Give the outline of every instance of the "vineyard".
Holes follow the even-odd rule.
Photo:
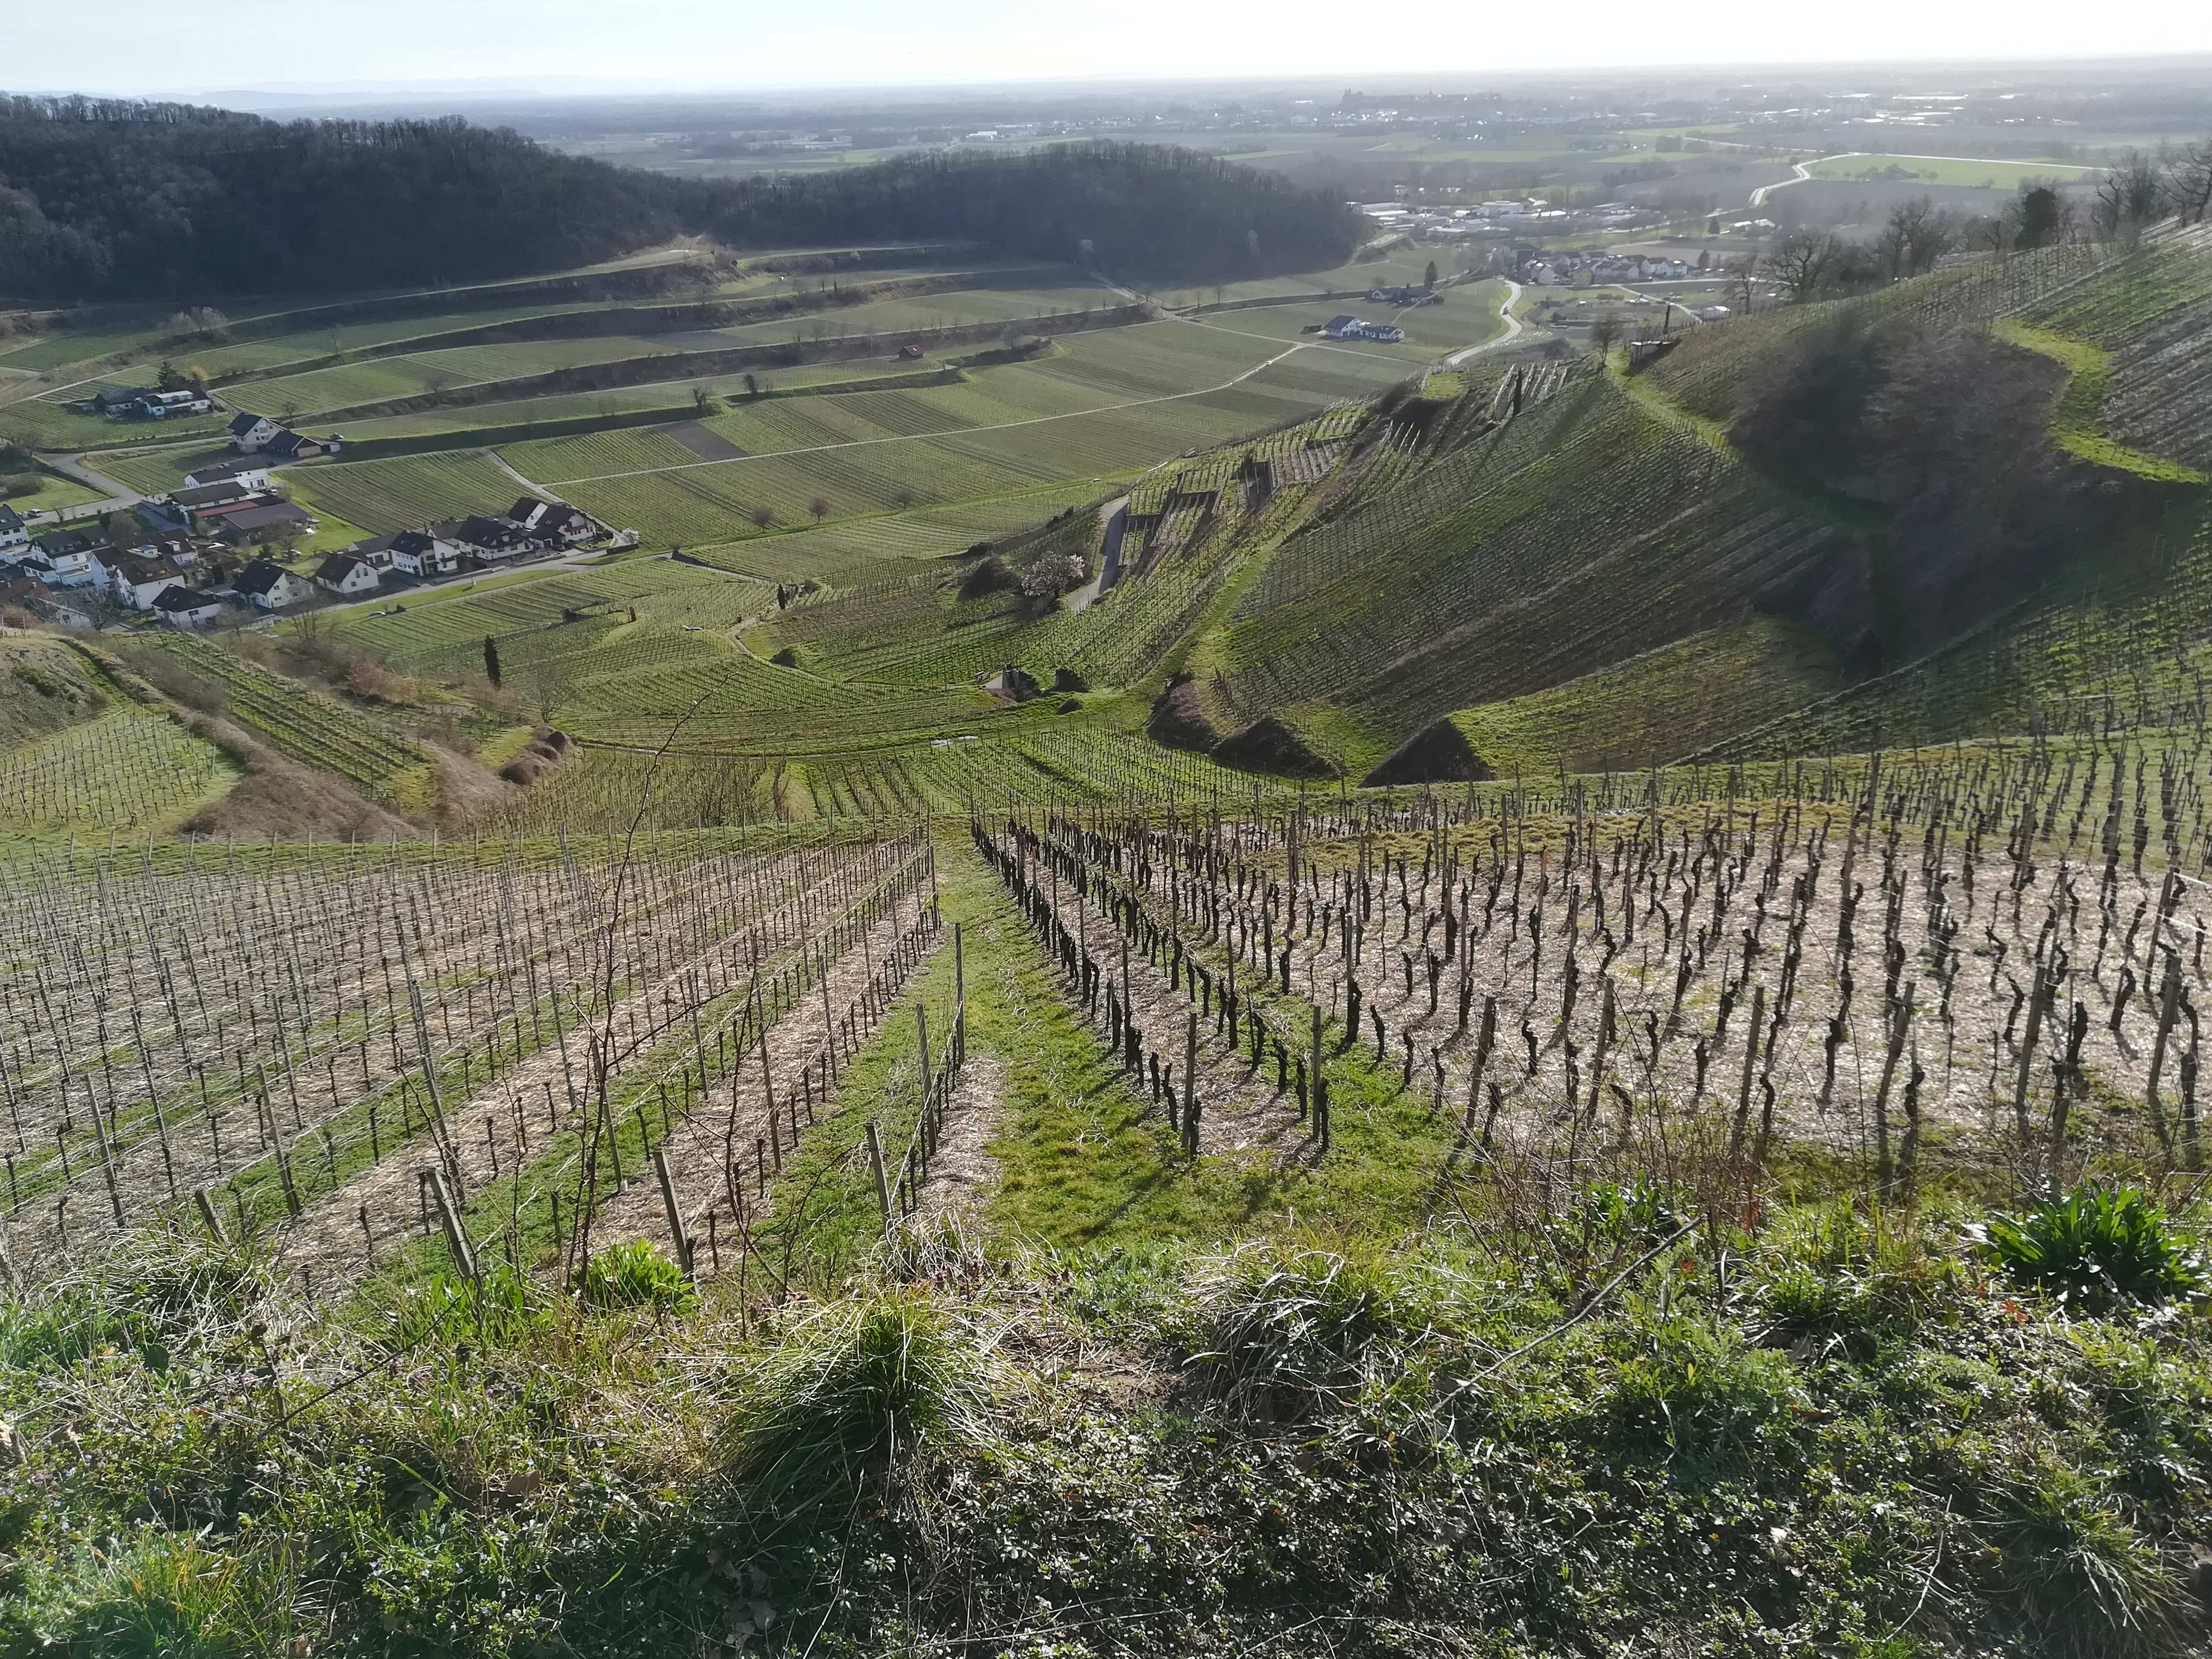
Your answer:
[[[2202,1012],[2212,980],[2212,500],[2204,483],[2203,238],[2170,231],[1959,264],[1864,298],[1702,326],[1636,372],[1545,339],[1425,375],[1490,290],[1455,291],[1401,357],[1301,345],[1299,305],[1202,311],[999,351],[938,383],[757,396],[651,426],[544,433],[287,474],[327,520],[385,530],[505,506],[532,480],[663,544],[404,587],[245,633],[0,633],[0,1652],[1231,1655],[1994,1654],[2176,1659],[2203,1650],[2212,1435]],[[252,407],[845,329],[999,323],[1105,293],[1028,270],[955,276],[919,249],[855,265],[907,287],[767,321],[732,311],[826,268],[717,265],[690,327],[659,333],[641,305],[415,299],[206,343]],[[2007,453],[1948,475],[1953,404],[1922,428],[1955,519],[1756,442],[1778,377],[1857,331],[2005,389]],[[2033,515],[1988,483],[2047,465],[2095,535],[2045,561]],[[1222,285],[1224,300],[1420,276],[1412,244],[1334,271]],[[1995,549],[1986,566],[1939,556],[1962,524]],[[151,485],[192,445],[116,464]]]
[[[374,535],[505,509],[523,491],[514,479],[483,454],[467,452],[362,462],[342,462],[284,475],[303,504],[322,507]]]
[[[369,799],[415,809],[427,802],[434,786],[435,763],[428,751],[369,721],[335,698],[307,690],[206,639],[178,633],[160,638],[159,648],[175,659],[194,679],[217,689],[226,714],[264,738],[277,750],[310,766],[334,773],[356,784]]]
[[[1240,599],[1226,651],[1226,696],[1249,716],[1318,696],[1342,702],[1377,726],[1407,732],[1451,708],[1536,691],[1732,619],[1749,592],[1788,586],[1828,561],[1836,532],[1692,434],[1649,413],[1604,378],[1586,376],[1492,433],[1358,498],[1344,511],[1290,538]],[[1384,441],[1370,455],[1404,469],[1408,464]]]

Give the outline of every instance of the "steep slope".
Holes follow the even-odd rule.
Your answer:
[[[1761,754],[2049,721],[2052,700],[2089,670],[2054,659],[2054,639],[2096,636],[2099,680],[2141,678],[2146,650],[2170,650],[2212,629],[2198,600],[2204,472],[2212,422],[2212,234],[2166,227],[2127,249],[2062,249],[1948,272],[1858,300],[1782,310],[1700,331],[1628,379],[1584,361],[1516,411],[1491,382],[1445,416],[1380,410],[1350,483],[1276,554],[1239,599],[1212,678],[1178,692],[1218,728],[1334,712],[1376,747],[1344,758],[1379,781],[1495,775],[1503,768],[1654,764],[1760,731]],[[1798,644],[1771,659],[1735,642],[1784,637]],[[1736,698],[1703,694],[1701,674],[1741,686]]]

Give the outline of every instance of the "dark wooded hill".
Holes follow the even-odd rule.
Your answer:
[[[194,301],[233,294],[326,291],[489,279],[593,262],[684,233],[708,233],[737,247],[910,238],[967,240],[1004,252],[1203,279],[1341,263],[1352,249],[1352,216],[1340,204],[1275,177],[1180,150],[1139,145],[1059,146],[1018,157],[949,153],[786,181],[691,182],[558,154],[509,131],[474,128],[462,120],[278,123],[220,109],[180,105],[16,98],[0,101],[0,294],[40,301],[156,297]]]

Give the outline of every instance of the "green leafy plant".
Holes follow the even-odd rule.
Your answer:
[[[2205,1288],[2206,1269],[2201,1255],[2177,1237],[2165,1213],[2138,1189],[2084,1187],[2056,1195],[2021,1214],[1995,1218],[1974,1231],[1983,1249],[2016,1281],[2052,1291],[2062,1301],[2100,1310],[2127,1302],[2153,1304],[2197,1296]]]
[[[690,1306],[696,1294],[678,1266],[648,1240],[627,1241],[594,1254],[579,1273],[578,1291],[587,1305],[604,1309],[648,1306],[673,1310]]]

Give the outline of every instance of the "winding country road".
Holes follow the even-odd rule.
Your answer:
[[[2045,167],[2081,176],[2089,171],[2070,164],[2009,159],[1906,154],[1890,152],[1847,152],[1816,158],[1810,162],[1793,163],[1794,178],[1755,188],[1749,196],[1748,207],[1762,207],[1771,192],[1802,183],[1814,181],[1809,169],[1829,162],[1851,159],[1948,161],[2015,168]]]
[[[1505,332],[1493,339],[1455,351],[1443,359],[1443,367],[1452,369],[1469,359],[1507,347],[1524,331],[1524,326],[1511,310],[1523,292],[1522,284],[1507,278],[1507,295],[1499,307],[1498,314],[1506,325]]]

